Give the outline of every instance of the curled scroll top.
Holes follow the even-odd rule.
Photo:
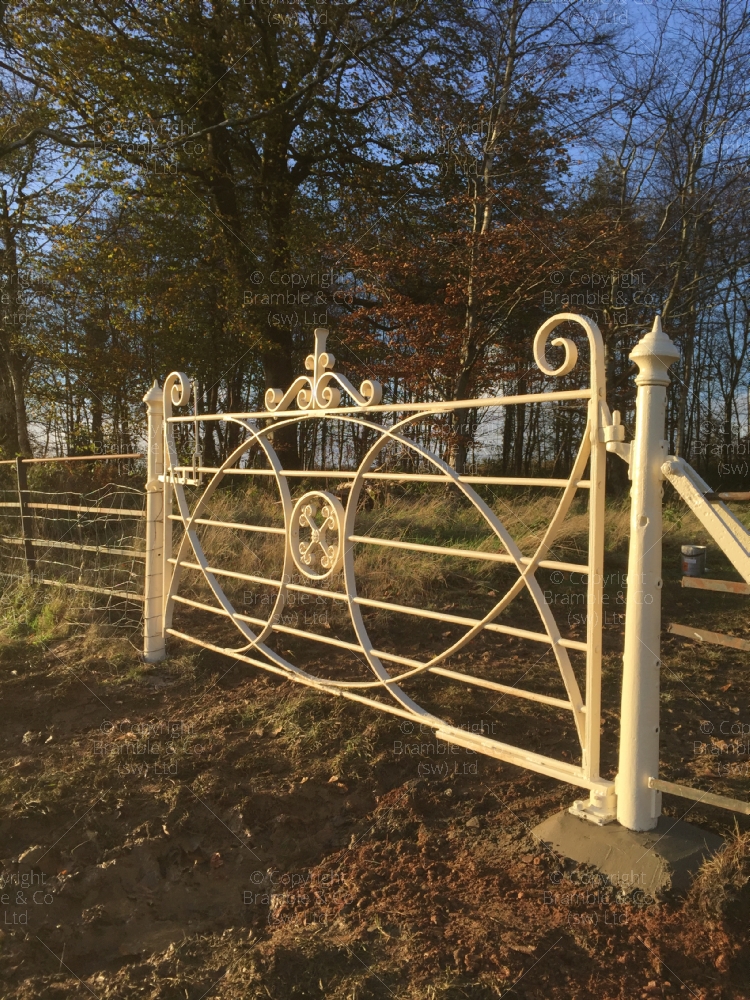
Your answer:
[[[546,352],[548,338],[554,327],[549,321],[540,328],[535,337],[534,344],[534,355],[537,366],[546,376],[561,377],[571,372],[578,362],[578,349],[575,343],[567,338],[557,337],[550,342],[552,347],[563,347],[565,351],[564,362],[557,368],[553,368],[547,363]]]
[[[361,383],[359,391],[341,374],[331,371],[335,363],[335,357],[325,349],[328,332],[327,328],[316,328],[315,333],[315,351],[305,359],[305,368],[313,374],[299,376],[286,391],[274,388],[268,389],[265,395],[266,409],[272,412],[286,411],[295,398],[300,410],[325,410],[340,406],[342,389],[348,393],[356,405],[364,407],[375,405],[382,400],[382,386],[375,380],[366,380]]]
[[[165,403],[176,407],[189,406],[192,388],[191,382],[187,375],[181,372],[172,372],[167,378],[164,385],[164,399]]]

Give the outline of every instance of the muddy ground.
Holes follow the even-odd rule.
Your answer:
[[[734,839],[733,855],[698,879],[687,897],[657,900],[601,885],[594,874],[544,850],[529,834],[533,825],[576,799],[577,791],[536,774],[446,745],[408,723],[335,698],[330,700],[240,663],[175,642],[165,663],[148,669],[137,660],[137,633],[101,624],[43,630],[35,617],[19,612],[19,628],[1,646],[0,920],[2,996],[8,998],[275,998],[488,998],[506,995],[522,998],[616,1000],[661,996],[750,999],[750,975],[747,819],[681,800],[664,797],[664,811]],[[746,799],[750,718],[750,653],[693,644],[664,634],[663,776]],[[420,694],[457,723],[573,761],[577,744],[569,723],[524,703],[423,678]],[[665,619],[748,636],[746,597],[683,592],[674,551],[665,588]],[[604,774],[614,774],[622,623],[618,618],[605,628]],[[514,682],[530,662],[525,644],[503,637],[495,645],[476,645],[459,665]],[[402,637],[425,652],[439,646],[440,624]],[[209,636],[214,625],[185,610],[181,620]],[[302,645],[289,638],[289,655],[310,666]],[[714,574],[734,577],[715,555]],[[336,670],[322,655],[318,666]]]

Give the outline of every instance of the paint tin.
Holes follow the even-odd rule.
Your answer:
[[[706,546],[688,545],[681,546],[681,556],[682,572],[683,576],[696,577],[704,575],[706,568]]]

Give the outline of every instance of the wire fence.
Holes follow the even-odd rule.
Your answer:
[[[71,457],[66,459],[17,459],[0,463],[0,586],[4,594],[23,583],[76,592],[78,605],[92,611],[107,612],[111,622],[138,629],[142,626],[145,503],[143,462],[140,454]]]

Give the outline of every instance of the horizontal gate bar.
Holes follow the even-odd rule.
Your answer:
[[[280,581],[254,575],[241,573],[234,571],[224,570],[212,567],[207,567],[205,571],[217,576],[222,576],[243,581],[276,587],[280,587]],[[181,561],[180,566],[186,569],[202,571],[202,567],[196,563],[185,561]],[[328,596],[346,599],[346,595],[333,592],[324,592]],[[177,565],[177,560],[172,556],[166,561],[173,565]],[[304,592],[319,593],[322,591],[315,591],[314,588],[305,588]],[[288,584],[288,589],[302,590],[297,584],[293,587]]]
[[[420,609],[366,598],[356,597],[353,602],[360,605],[439,621],[450,624],[455,624],[472,628],[481,620]],[[551,645],[555,644],[549,635],[490,622],[483,627],[489,631],[510,635]],[[280,581],[206,566],[205,571],[214,575],[227,577],[277,587],[281,586]],[[335,599],[348,600],[347,595],[334,592],[296,586],[288,588],[316,594],[324,594]],[[587,652],[587,644],[576,640],[561,638],[558,644],[567,648]],[[182,568],[203,572],[203,567],[196,563],[183,561],[180,564]],[[171,565],[177,565],[177,560],[173,557],[167,560]]]
[[[450,624],[457,624],[471,628],[478,624],[480,620],[476,619],[436,612],[365,598],[355,598],[354,602],[364,606],[388,610],[444,622]],[[483,626],[487,630],[553,645],[553,640],[545,633],[539,633],[503,625],[492,622]],[[561,638],[558,644],[564,647],[586,652],[587,648],[586,643],[567,639]]]
[[[745,814],[750,816],[750,803],[720,795],[703,791],[675,783],[654,778],[649,778],[648,785],[649,787],[666,793]]]
[[[362,647],[358,644],[311,632],[298,629],[279,623],[273,623],[272,628],[275,631],[310,639],[326,644],[356,652],[363,653]],[[226,609],[214,607],[201,602],[178,595],[174,595],[173,600],[198,609],[229,618],[234,617],[241,621],[258,626],[263,627],[268,624],[268,620],[236,612],[233,617]],[[417,666],[423,665],[414,661]]]
[[[171,416],[167,418],[166,423],[189,423],[226,420],[228,416],[236,420],[251,419],[276,419],[282,417],[296,417],[303,419],[336,415],[354,414],[365,417],[369,414],[379,412],[399,413],[404,412],[424,412],[425,416],[456,409],[477,408],[570,400],[589,400],[592,394],[590,389],[576,389],[523,395],[491,397],[468,400],[438,401],[429,403],[400,403],[369,405],[365,408],[360,406],[332,408],[310,411],[291,410],[283,411],[258,411],[245,413],[221,414],[192,414],[188,416]]]
[[[195,518],[192,523],[200,525],[229,528],[254,532],[278,534],[284,535],[286,532],[284,528],[264,526],[251,525],[240,523],[217,521],[209,519]],[[167,516],[172,521],[182,522],[182,516],[171,514]]]
[[[573,711],[573,705],[568,701],[510,686],[437,666],[428,669],[428,671],[460,682],[493,690],[566,710]],[[360,645],[311,632],[276,623],[272,627],[274,631],[320,642],[360,653],[364,652]],[[424,667],[424,662],[378,650],[373,648],[368,651],[379,659],[413,668]],[[179,595],[174,595],[174,601],[227,618],[231,617],[228,611]],[[268,621],[236,612],[235,617],[244,622],[265,627]]]
[[[445,546],[433,546],[374,537],[351,535],[347,540],[354,543],[382,545],[388,547],[468,558],[510,564],[516,563],[514,558],[507,554]],[[285,534],[285,528],[251,525],[197,518],[193,522],[194,524],[230,528],[260,533]],[[587,574],[590,568],[584,564],[576,564],[542,559],[539,564],[540,568]],[[168,515],[170,520],[182,522],[181,515]],[[531,557],[522,557],[522,563],[527,564],[531,562]]]
[[[549,488],[566,488],[570,480],[564,479],[505,477],[470,475],[460,475],[456,479],[462,483],[481,485],[506,485],[544,487]],[[272,476],[279,475],[286,478],[316,478],[355,479],[357,471],[299,470],[279,470],[278,474],[274,469],[235,469],[224,469],[224,475]],[[431,473],[373,472],[363,474],[363,479],[396,482],[419,482],[452,483],[456,481],[453,477]],[[168,474],[158,476],[159,481],[180,481],[180,475],[192,475],[194,472],[212,474],[220,471],[218,467],[190,466],[172,466],[172,477]],[[576,488],[590,489],[590,481],[581,479],[576,482]]]
[[[682,576],[682,588],[706,590],[745,595],[750,595],[750,585],[746,583],[737,581],[719,580],[697,577],[692,577]]]
[[[750,641],[740,638],[720,633],[671,623],[667,626],[667,631],[674,634],[701,642],[720,645],[741,650],[750,651]]]
[[[354,543],[371,544],[414,551],[421,551],[436,554],[442,554],[508,564],[516,561],[511,555],[484,551],[445,546],[443,547],[368,536],[351,535],[347,540]],[[588,573],[589,567],[585,565],[542,560],[538,567],[573,572]],[[527,564],[532,561],[530,557],[522,557],[521,562]]]
[[[477,735],[470,737],[462,730],[446,725],[440,720],[426,712],[421,715],[344,689],[331,687],[317,679],[304,674],[298,674],[250,656],[228,650],[172,628],[166,628],[168,634],[199,646],[279,675],[290,681],[314,688],[325,693],[344,698],[411,721],[419,722],[434,729],[437,738],[549,776],[570,784],[590,789],[612,787],[613,783],[604,779],[593,779],[586,776],[580,767],[527,751]]]
[[[610,788],[614,783],[603,778],[594,779],[586,777],[579,766],[571,764],[482,737],[478,734],[468,734],[453,727],[441,727],[436,730],[436,737],[456,745],[479,752],[497,759],[524,767],[568,783],[591,789]]]
[[[569,701],[537,693],[477,677],[466,675],[444,667],[432,667],[430,672],[464,683],[468,683],[491,690],[522,698],[565,710],[574,711],[573,705]],[[580,711],[585,711],[584,705]]]

